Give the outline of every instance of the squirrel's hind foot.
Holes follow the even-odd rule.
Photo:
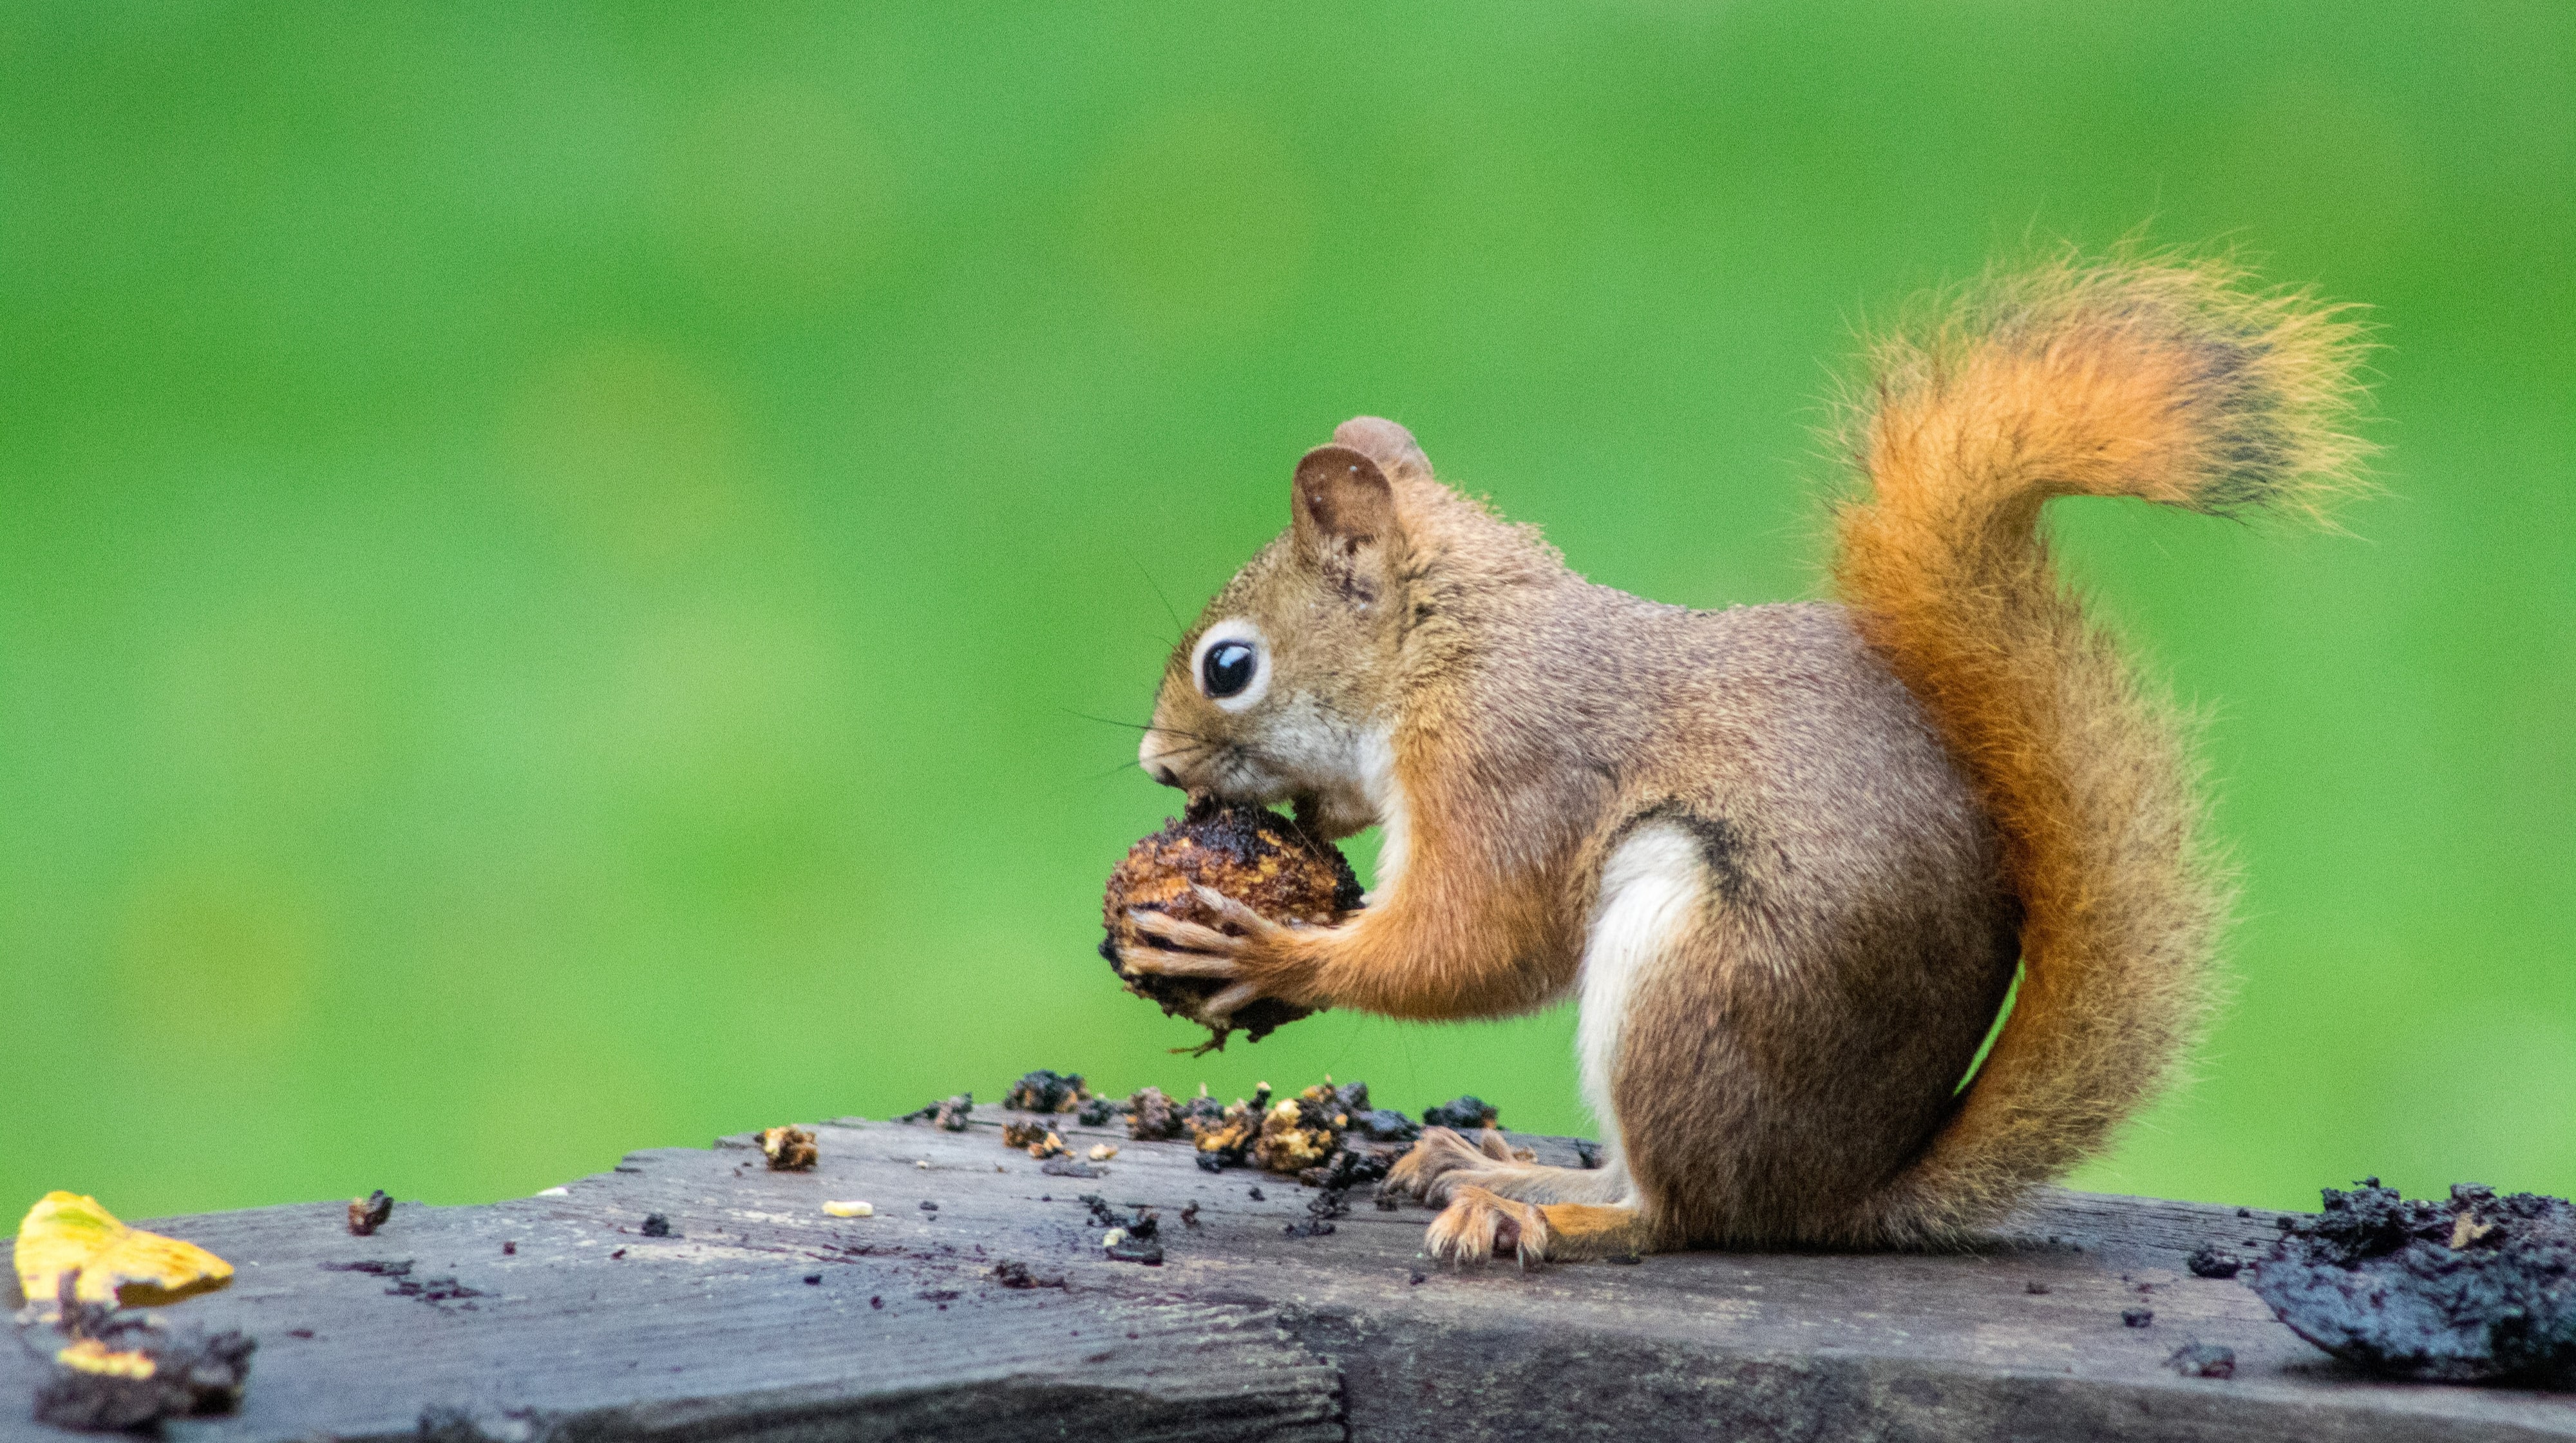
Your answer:
[[[1427,1230],[1425,1248],[1432,1258],[1459,1264],[1481,1263],[1503,1255],[1513,1256],[1524,1269],[1537,1262],[1611,1258],[1632,1259],[1658,1248],[1655,1230],[1639,1206],[1574,1203],[1541,1205],[1516,1201],[1474,1185],[1457,1187],[1454,1199]]]

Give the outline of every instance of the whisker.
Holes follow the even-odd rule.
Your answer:
[[[1187,629],[1157,581],[1131,550],[1127,557],[1157,597],[1171,620],[1174,632],[1174,642]]]
[[[1067,714],[1078,718],[1147,733],[1159,732],[1168,735],[1181,736],[1212,743],[1216,740],[1185,729],[1137,723],[1085,713],[1068,708],[1060,708]]]

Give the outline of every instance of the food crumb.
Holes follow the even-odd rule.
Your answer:
[[[2145,1328],[2152,1324],[2154,1313],[2152,1309],[2142,1308],[2132,1308],[2121,1311],[2121,1320],[2124,1326],[2131,1328]]]
[[[394,1200],[380,1189],[365,1197],[350,1200],[347,1211],[347,1228],[352,1235],[370,1236],[389,1220]]]
[[[1254,1201],[1266,1201],[1265,1193],[1258,1185],[1248,1188],[1248,1197]]]
[[[1103,1235],[1101,1246],[1105,1248],[1114,1248],[1127,1239],[1130,1233],[1124,1228],[1111,1228]]]
[[[1194,1200],[1185,1205],[1178,1216],[1185,1227],[1199,1227],[1198,1218],[1201,1206]]]
[[[505,1241],[502,1246],[502,1253],[506,1256],[514,1256],[517,1250],[515,1241]]]
[[[1409,1285],[1420,1285],[1426,1281],[1426,1274],[1418,1269],[1410,1270]]]
[[[815,1136],[811,1131],[791,1126],[779,1126],[766,1129],[758,1134],[758,1146],[765,1156],[770,1171],[809,1171],[817,1164],[819,1153]]]
[[[864,1201],[825,1201],[822,1210],[828,1215],[841,1218],[861,1218],[874,1216],[873,1205]]]
[[[807,1285],[819,1286],[822,1281],[822,1275],[818,1273],[804,1275],[803,1282]]]
[[[667,1216],[659,1212],[648,1214],[642,1221],[639,1231],[644,1237],[665,1238],[674,1236]]]
[[[1106,1161],[1116,1156],[1120,1150],[1115,1144],[1102,1143],[1094,1145],[1088,1149],[1087,1155],[1090,1160],[1096,1162]]]
[[[872,1309],[882,1309],[883,1306],[882,1297],[878,1295],[872,1295],[868,1301]]]
[[[2025,1290],[2028,1295],[2045,1295],[2051,1292],[2050,1286],[2046,1283],[2034,1280],[2026,1283]]]
[[[955,1095],[898,1117],[895,1121],[906,1123],[929,1121],[943,1130],[961,1132],[967,1130],[969,1117],[974,1107],[972,1092]]]

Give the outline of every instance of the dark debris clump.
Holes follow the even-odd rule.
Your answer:
[[[1083,1194],[1076,1199],[1086,1206],[1094,1223],[1109,1230],[1103,1237],[1106,1256],[1114,1261],[1134,1262],[1149,1266],[1160,1266],[1165,1259],[1159,1241],[1159,1215],[1156,1209],[1136,1204],[1125,1218],[1099,1194]]]
[[[899,1116],[895,1120],[902,1123],[931,1122],[944,1130],[962,1132],[968,1128],[968,1117],[974,1106],[971,1092],[963,1092],[949,1098],[929,1104],[912,1112]]]
[[[2192,1276],[2210,1279],[2234,1278],[2244,1265],[2243,1259],[2233,1252],[2215,1245],[2204,1245],[2189,1255],[2186,1265]]]
[[[2576,1211],[2566,1199],[2528,1194],[2499,1195],[2486,1186],[2455,1184],[2447,1201],[2408,1200],[2371,1177],[2351,1191],[2323,1190],[2323,1211],[2312,1219],[2283,1219],[2283,1234],[2251,1269],[2250,1286],[2293,1331],[2338,1357],[2387,1376],[2425,1381],[2509,1383],[2548,1388],[2576,1387]]]
[[[1344,1189],[1332,1188],[1318,1192],[1307,1204],[1307,1218],[1283,1225],[1283,1235],[1293,1238],[1322,1236],[1336,1232],[1334,1219],[1348,1215],[1350,1210]]]
[[[140,1429],[166,1418],[227,1411],[236,1406],[246,1387],[255,1340],[235,1329],[210,1334],[195,1326],[171,1327],[156,1315],[102,1303],[80,1303],[72,1294],[76,1275],[65,1275],[51,1331],[61,1342],[41,1351],[51,1354],[46,1373],[36,1390],[33,1415],[38,1422],[70,1429],[106,1431]]]
[[[1156,1087],[1148,1086],[1132,1095],[1128,1103],[1128,1129],[1132,1139],[1142,1141],[1176,1140],[1187,1131],[1180,1110],[1169,1096]]]
[[[1067,1280],[1062,1274],[1037,1274],[1027,1264],[1010,1260],[1000,1260],[993,1265],[992,1274],[1002,1287],[1014,1289],[1067,1288]]]
[[[1074,1111],[1091,1098],[1081,1074],[1061,1074],[1051,1070],[1039,1069],[1027,1073],[1010,1085],[1001,1104],[1005,1109],[1054,1114]]]
[[[1095,1127],[1107,1126],[1125,1114],[1127,1108],[1115,1099],[1095,1096],[1082,1101],[1077,1114],[1077,1122],[1084,1126]]]
[[[1466,1095],[1425,1109],[1422,1120],[1426,1126],[1444,1126],[1463,1131],[1472,1132],[1498,1124],[1498,1108],[1472,1095]]]

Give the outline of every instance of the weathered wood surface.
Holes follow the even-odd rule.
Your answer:
[[[1058,1177],[999,1145],[991,1108],[968,1133],[886,1123],[823,1126],[817,1172],[771,1174],[744,1142],[640,1153],[560,1194],[471,1207],[403,1206],[375,1238],[347,1235],[339,1202],[169,1220],[154,1225],[211,1247],[240,1266],[232,1287],[171,1311],[260,1338],[251,1391],[238,1415],[170,1425],[169,1437],[213,1443],[414,1437],[439,1443],[718,1439],[1446,1439],[1580,1438],[2390,1440],[2576,1439],[2576,1396],[2373,1383],[2291,1336],[2239,1283],[2189,1277],[2183,1257],[2198,1244],[2266,1238],[2273,1217],[2205,1206],[2057,1192],[1976,1253],[1956,1255],[1689,1254],[1610,1264],[1449,1271],[1418,1258],[1425,1211],[1379,1212],[1363,1195],[1328,1237],[1285,1237],[1313,1192],[1255,1172],[1202,1173],[1181,1144],[1133,1144],[1115,1130],[1064,1129],[1068,1142],[1121,1144],[1096,1182]],[[1161,1208],[1166,1264],[1110,1262],[1078,1193]],[[435,1302],[392,1294],[385,1279],[324,1264],[411,1261],[413,1282],[452,1277],[478,1295]],[[2163,1364],[2187,1340],[2234,1348],[2234,1380],[2182,1379]],[[0,1349],[0,1400],[28,1398],[40,1364]],[[992,1273],[1005,1258],[1066,1280],[1065,1288],[1006,1289]],[[0,1439],[62,1438],[0,1401]],[[867,1220],[826,1217],[823,1200],[857,1198],[877,1207]],[[1571,1161],[1566,1143],[1526,1137],[1550,1161]],[[651,1212],[667,1214],[673,1237],[639,1234]],[[2152,1307],[2150,1327],[2124,1327],[2121,1311]]]

